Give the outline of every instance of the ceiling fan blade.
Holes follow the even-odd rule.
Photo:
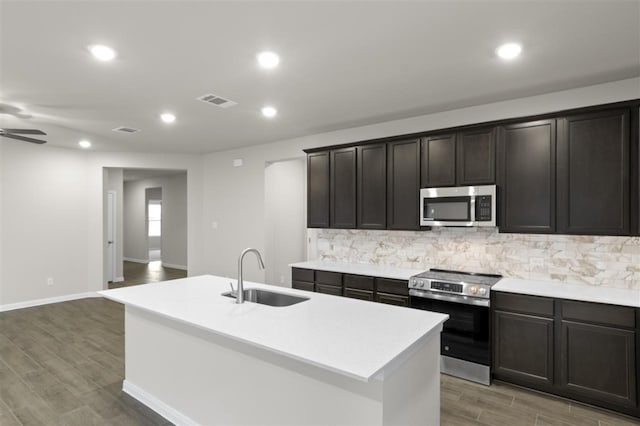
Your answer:
[[[37,144],[43,144],[47,142],[42,140],[41,140],[17,135],[5,133],[0,133],[0,136],[2,136],[13,139],[29,142]]]
[[[10,129],[4,128],[0,130],[2,130],[7,133],[29,134],[47,135],[43,131],[35,129]]]

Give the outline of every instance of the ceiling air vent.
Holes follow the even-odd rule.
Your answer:
[[[222,108],[226,108],[237,105],[237,103],[233,101],[229,100],[213,94],[206,94],[195,99],[200,101],[208,103]]]
[[[135,133],[141,131],[138,129],[127,127],[119,127],[112,129],[112,130],[116,132],[127,133]]]

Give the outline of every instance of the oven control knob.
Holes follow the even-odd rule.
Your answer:
[[[419,287],[422,288],[423,288],[425,283],[423,282],[425,281],[420,281],[419,283]]]
[[[480,287],[479,294],[483,296],[487,294],[487,289],[483,287],[481,289]]]
[[[473,286],[469,288],[469,292],[472,294],[476,294],[478,292],[478,288],[475,286]]]

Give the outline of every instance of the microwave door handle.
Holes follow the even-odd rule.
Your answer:
[[[470,198],[470,220],[473,224],[474,223],[476,222],[476,218],[475,216],[476,210],[475,206],[476,202],[476,196],[472,195]]]

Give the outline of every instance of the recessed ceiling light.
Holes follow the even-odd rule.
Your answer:
[[[176,116],[170,113],[164,113],[160,116],[162,120],[162,121],[166,123],[172,123],[176,120]]]
[[[81,148],[85,148],[86,149],[91,147],[91,142],[87,140],[82,140],[78,142],[78,144]]]
[[[495,51],[497,55],[503,59],[510,60],[515,58],[521,54],[522,48],[521,44],[515,43],[507,43],[498,47]]]
[[[271,106],[264,106],[261,111],[263,115],[264,116],[270,118],[275,117],[277,114],[277,109]]]
[[[262,68],[271,69],[277,67],[280,61],[279,57],[276,53],[268,51],[258,53],[257,58],[258,62]]]
[[[96,59],[103,61],[109,61],[115,58],[116,52],[111,48],[107,46],[103,45],[92,45],[88,47],[90,51]]]

